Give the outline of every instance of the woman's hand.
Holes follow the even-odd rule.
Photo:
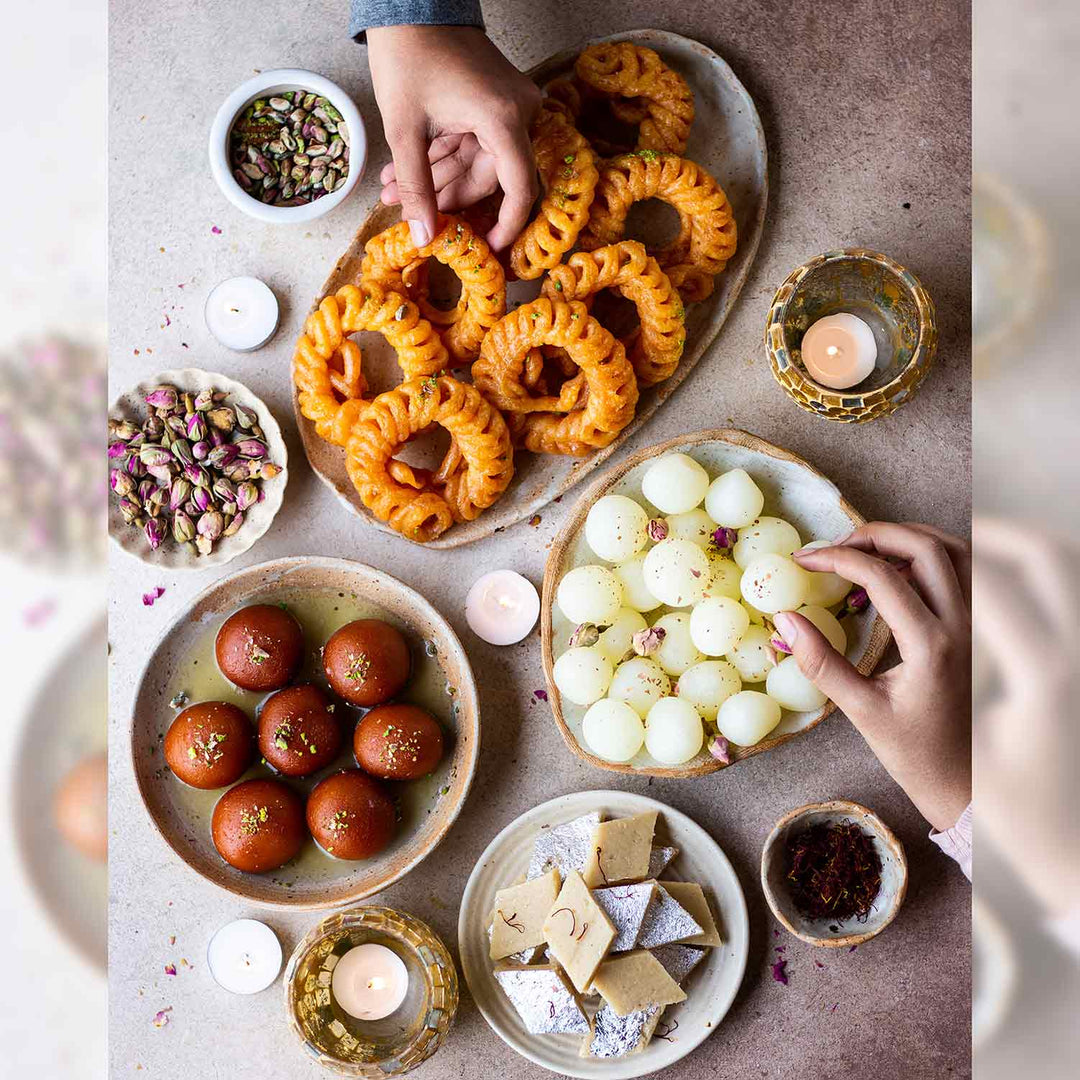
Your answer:
[[[845,712],[882,763],[928,821],[940,831],[953,826],[971,800],[971,556],[969,543],[929,526],[871,523],[857,530],[837,545],[795,553],[795,560],[808,571],[832,571],[865,588],[874,605],[892,630],[903,662],[871,678],[861,675],[806,618],[792,613],[778,613],[774,621],[806,676]]]
[[[383,203],[400,204],[415,244],[423,247],[434,235],[437,210],[449,211],[470,205],[501,187],[504,195],[497,223],[485,239],[497,251],[512,243],[525,224],[538,189],[528,127],[539,106],[541,93],[533,82],[509,63],[481,30],[472,27],[420,26],[375,27],[368,31],[369,60],[374,88],[393,162],[381,173]]]

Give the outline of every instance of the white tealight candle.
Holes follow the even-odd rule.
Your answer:
[[[254,277],[242,276],[225,280],[216,286],[207,297],[204,312],[205,321],[212,335],[222,344],[235,351],[252,351],[261,347],[272,337],[277,328],[279,316],[279,305],[274,293],[265,283]]]
[[[472,631],[489,644],[500,645],[514,644],[528,635],[539,617],[540,601],[536,588],[523,576],[511,570],[498,570],[484,575],[473,584],[467,596],[465,606],[466,619]]]
[[[253,994],[264,990],[274,982],[281,968],[282,952],[280,943],[271,928],[255,920],[241,919],[221,927],[211,939],[207,949],[207,963],[212,977],[224,989],[235,994]]]
[[[864,380],[873,371],[877,357],[877,345],[871,328],[865,321],[850,313],[839,313],[821,318],[811,325],[804,334],[801,345],[802,362],[813,380],[824,386],[834,389],[846,389]]]
[[[390,1015],[400,1007],[408,992],[408,972],[404,963],[394,951],[378,943],[367,943],[355,947],[343,956],[334,968],[331,987],[333,996],[344,1011],[355,1018],[365,1020],[378,1020]]]

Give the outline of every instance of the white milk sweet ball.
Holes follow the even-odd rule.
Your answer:
[[[743,569],[760,556],[768,554],[780,554],[789,556],[802,546],[798,532],[792,525],[783,519],[767,516],[762,516],[738,531],[738,539],[731,553],[736,563]]]
[[[797,609],[796,613],[805,617],[823,634],[835,650],[842,654],[846,651],[847,641],[846,634],[841,624],[831,612],[820,606],[808,604]]]
[[[676,697],[665,697],[652,706],[646,718],[645,733],[645,746],[651,756],[662,763],[673,765],[685,763],[694,757],[700,750],[705,736],[701,719],[695,708],[688,702]]]
[[[730,741],[741,746],[755,745],[779,724],[781,717],[781,706],[766,694],[750,690],[744,690],[729,697],[721,706],[717,718],[717,726],[721,734]]]
[[[645,729],[642,720],[632,707],[621,701],[605,699],[596,702],[586,712],[582,722],[582,735],[589,749],[598,756],[613,762],[625,762],[634,757],[640,749],[645,739]]]
[[[613,676],[613,666],[606,656],[595,648],[575,647],[569,649],[556,659],[553,668],[553,679],[561,695],[578,705],[589,705],[603,697],[609,686]]]
[[[692,458],[683,453],[670,453],[660,458],[649,467],[642,478],[642,495],[663,514],[677,514],[684,513],[698,506],[702,501],[709,486],[709,477],[704,468]]]
[[[668,675],[678,677],[694,664],[705,658],[693,643],[689,627],[690,617],[688,613],[676,612],[660,617],[653,626],[664,631],[663,641],[652,657]]]
[[[708,559],[704,551],[689,540],[665,539],[653,547],[647,554],[643,566],[644,582],[647,589],[663,603],[673,607],[682,607],[691,605],[703,598],[710,579],[710,571]]]
[[[706,589],[706,596],[725,596],[735,600],[741,600],[741,584],[742,570],[731,558],[718,552],[707,552],[711,574],[709,584]]]
[[[620,495],[608,495],[599,499],[590,509],[585,522],[585,535],[588,545],[598,557],[608,562],[621,562],[632,557],[644,548],[648,540],[647,529],[649,517],[644,508],[633,499]]]
[[[709,486],[705,496],[705,509],[711,519],[717,524],[731,528],[740,529],[749,525],[760,515],[764,505],[764,496],[754,481],[744,469],[733,469],[715,478]]]
[[[704,510],[697,508],[681,514],[671,514],[666,519],[669,539],[680,539],[689,541],[704,549],[708,547],[716,529],[716,525]]]
[[[726,658],[734,665],[744,683],[758,683],[765,680],[770,670],[776,666],[775,651],[770,644],[771,634],[762,626],[752,625],[743,636],[736,648]]]
[[[766,553],[745,566],[741,581],[742,598],[750,605],[767,614],[796,609],[803,604],[806,588],[806,572],[786,556]]]
[[[640,612],[647,612],[653,610],[661,605],[661,601],[649,591],[644,578],[644,563],[646,555],[642,553],[613,567],[613,571],[623,588],[623,604]]]
[[[599,625],[610,625],[622,605],[622,587],[618,579],[610,569],[596,565],[586,565],[571,570],[560,580],[555,601],[565,617],[574,624],[589,622]]]
[[[686,701],[694,707],[702,718],[709,721],[715,721],[720,706],[731,696],[742,689],[741,679],[735,667],[726,660],[707,660],[698,663],[686,670],[679,678],[676,691],[679,699]]]
[[[634,657],[619,665],[616,669],[608,691],[608,698],[626,702],[643,719],[655,702],[671,694],[671,683],[668,676],[654,659],[646,657]]]
[[[629,608],[621,608],[612,623],[600,635],[595,647],[601,651],[613,664],[617,664],[631,651],[633,634],[647,628],[647,622],[641,613]]]
[[[694,606],[690,615],[690,633],[694,646],[707,656],[722,656],[734,649],[750,625],[750,618],[744,607],[736,601],[727,597],[706,597]]]
[[[808,579],[806,603],[823,607],[831,607],[843,601],[852,587],[852,583],[838,574],[831,572],[807,572]],[[804,545],[806,549],[817,549],[833,546],[831,542],[821,540]]]
[[[766,694],[784,708],[799,712],[816,710],[826,703],[827,697],[800,671],[795,656],[788,656],[769,672],[766,682]]]

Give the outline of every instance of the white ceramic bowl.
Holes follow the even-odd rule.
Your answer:
[[[140,426],[149,413],[144,397],[159,385],[172,385],[182,392],[196,393],[207,388],[228,392],[227,405],[242,404],[256,412],[268,451],[267,460],[281,467],[279,475],[273,479],[259,481],[264,498],[245,511],[245,523],[234,535],[220,538],[209,555],[192,555],[186,547],[175,544],[169,535],[155,551],[151,547],[142,530],[125,524],[120,511],[118,498],[109,490],[109,536],[120,548],[147,564],[172,570],[200,570],[225,564],[249,549],[269,528],[282,504],[288,477],[286,446],[279,425],[264,402],[242,384],[224,375],[193,368],[163,371],[136,385],[117,398],[110,407],[109,419],[128,419]]]
[[[271,224],[297,224],[311,221],[327,214],[347,198],[362,177],[366,166],[368,149],[365,126],[359,110],[346,92],[324,76],[301,69],[276,69],[260,73],[237,87],[223,102],[214,119],[209,136],[209,156],[212,174],[223,194],[238,209],[252,217]],[[345,183],[330,194],[301,206],[279,207],[266,204],[248,194],[234,178],[229,162],[228,143],[233,123],[245,107],[257,98],[300,88],[325,96],[342,115],[350,133],[349,170]]]
[[[861,944],[884,930],[895,918],[906,896],[908,874],[907,861],[902,844],[889,827],[872,811],[855,802],[839,799],[826,802],[809,804],[790,811],[777,822],[764,845],[761,861],[761,883],[768,903],[774,915],[789,932],[810,945],[836,948]],[[854,917],[845,920],[810,920],[796,908],[784,879],[786,867],[786,842],[789,835],[818,824],[832,825],[841,822],[853,822],[871,837],[881,863],[881,886],[868,918],[863,923]]]

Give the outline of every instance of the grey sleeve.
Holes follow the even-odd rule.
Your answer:
[[[484,27],[479,0],[350,0],[350,35],[359,41],[363,41],[367,30],[374,27],[401,25],[447,25]]]

